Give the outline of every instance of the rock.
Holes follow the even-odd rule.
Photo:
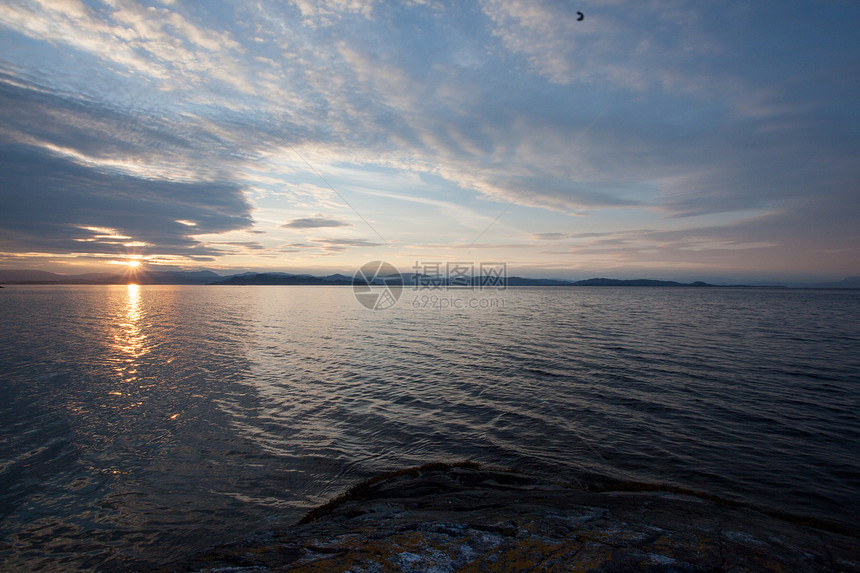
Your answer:
[[[436,464],[395,472],[358,485],[344,495],[309,513],[300,523],[285,531],[271,532],[211,550],[169,570],[214,572],[265,571],[439,572],[528,571],[786,571],[860,571],[857,537],[850,532],[793,522],[740,504],[679,490],[613,482],[587,488],[573,488],[521,473],[480,468],[472,464],[446,465]]]

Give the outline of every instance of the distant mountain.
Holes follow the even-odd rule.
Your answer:
[[[713,287],[714,285],[698,281],[691,283],[681,283],[674,281],[670,281],[647,279],[638,279],[628,280],[601,278],[594,278],[571,283],[571,286],[624,286],[647,287]]]
[[[597,278],[578,281],[571,281],[555,279],[540,279],[526,278],[513,276],[504,279],[506,286],[514,287],[529,286],[565,287],[576,286],[633,286],[686,287],[709,287],[713,285],[699,281],[692,283],[681,283],[673,281],[668,281],[645,279],[623,280],[619,279]],[[445,286],[450,282],[452,286],[470,286],[457,284],[455,280],[448,281],[443,277],[432,277],[425,275],[403,274],[404,285],[411,285],[419,284]],[[474,285],[487,284],[492,285],[499,280],[494,277],[474,277],[472,281]]]
[[[42,271],[24,270],[0,270],[0,283],[9,284],[127,284],[131,282],[138,284],[207,284],[222,277],[211,271],[167,271],[139,270],[131,274],[91,273],[72,275],[64,275]]]
[[[554,279],[536,279],[517,277],[507,277],[506,282],[507,286],[573,286],[574,282]],[[492,280],[488,282],[492,285]]]
[[[284,273],[256,273],[252,274],[235,275],[223,279],[208,283],[212,285],[352,285],[351,279],[337,279],[329,280],[325,278],[316,277],[309,275],[292,275]]]
[[[34,270],[0,270],[0,282],[5,283],[42,281],[47,282],[57,282],[65,278],[64,275],[60,275],[50,272]]]
[[[860,289],[860,277],[857,276],[853,277],[849,277],[837,282],[821,283],[805,285],[808,288],[832,288],[855,289]]]
[[[346,276],[342,274],[337,273],[323,277],[325,281],[347,281],[351,282],[353,280],[352,277]]]
[[[174,284],[178,285],[187,284],[208,284],[221,278],[221,276],[211,271],[143,271],[136,274],[132,279],[136,284]],[[129,282],[130,277],[126,275],[122,278],[121,283],[125,283]]]
[[[264,273],[248,272],[223,277],[211,271],[166,271],[140,270],[132,274],[93,273],[74,275],[64,275],[42,271],[20,270],[0,270],[0,283],[13,284],[125,284],[132,282],[139,284],[283,285],[351,285],[354,278],[338,273],[322,277],[305,274],[293,274],[281,272],[268,272]],[[554,279],[507,277],[505,281],[506,286],[516,287],[525,286],[677,286],[714,286],[703,282],[685,283],[645,279],[628,280],[597,278],[579,281],[570,281]],[[414,285],[465,287],[496,284],[500,279],[496,277],[473,277],[464,284],[457,279],[410,273],[404,273],[400,276],[404,287]],[[387,277],[378,277],[380,282]]]
[[[408,273],[402,273],[403,286],[441,286],[464,287],[487,285],[493,285],[503,280],[507,286],[572,286],[574,282],[554,279],[536,279],[517,277],[509,277],[502,279],[495,277],[458,277],[447,279],[443,277],[422,274]]]
[[[117,280],[121,276],[114,273],[87,273],[85,274],[73,275],[75,281],[95,283],[113,281]],[[64,275],[57,275],[61,277],[67,277]]]
[[[353,285],[353,277],[338,273],[320,277],[307,274],[293,274],[281,272],[248,272],[226,276],[210,271],[161,271],[139,269],[132,273],[92,273],[67,275],[35,270],[0,270],[0,284],[125,284],[132,282],[138,284],[199,285]],[[688,283],[650,279],[626,279],[594,278],[577,281],[541,278],[508,277],[504,279],[497,277],[444,277],[410,273],[398,275],[404,287],[422,286],[433,287],[453,287],[492,286],[503,279],[505,285],[511,287],[537,286],[544,287],[601,287],[605,286],[640,287],[709,287],[722,286],[743,287],[747,285],[716,285],[698,281]],[[854,276],[836,282],[796,285],[801,288],[840,288],[860,289],[860,277]],[[377,277],[379,283],[392,277]],[[775,287],[783,285],[768,284],[761,286]]]

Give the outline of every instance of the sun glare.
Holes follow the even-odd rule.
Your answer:
[[[115,261],[115,264],[119,264],[125,267],[122,273],[123,278],[128,281],[129,285],[134,285],[137,281],[139,275],[143,270],[142,268],[143,262],[136,258],[132,258],[122,261]]]

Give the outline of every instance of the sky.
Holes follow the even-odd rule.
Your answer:
[[[487,0],[470,2],[349,0],[161,1],[3,0],[0,14],[0,268],[76,273],[117,270],[132,260],[152,269],[350,273],[367,261],[385,260],[404,271],[436,262],[505,263],[510,275],[580,279],[596,276],[704,280],[830,280],[860,274],[860,3],[853,0],[806,2]]]

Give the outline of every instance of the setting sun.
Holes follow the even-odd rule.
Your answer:
[[[141,262],[137,260],[130,260],[123,263],[126,265],[130,268],[136,268],[140,266]]]

